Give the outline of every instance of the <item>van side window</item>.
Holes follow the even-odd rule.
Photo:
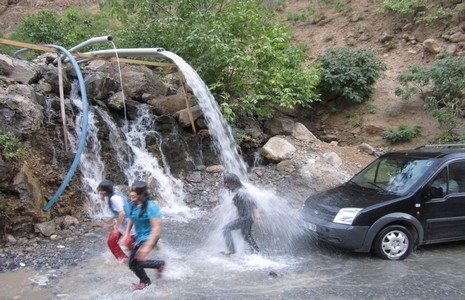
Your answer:
[[[431,185],[432,187],[441,188],[443,193],[443,197],[449,194],[458,193],[460,192],[460,187],[454,176],[455,176],[457,165],[456,167],[456,163],[452,163],[441,170],[438,174],[434,179]]]
[[[450,164],[450,176],[457,182],[458,186],[458,192],[463,193],[465,192],[465,161],[459,161]]]

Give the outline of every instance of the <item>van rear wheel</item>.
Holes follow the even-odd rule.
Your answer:
[[[373,247],[374,253],[379,257],[383,259],[392,260],[402,260],[409,256],[412,251],[414,242],[413,237],[411,233],[408,229],[403,226],[397,225],[392,225],[385,228],[379,232],[375,240]]]

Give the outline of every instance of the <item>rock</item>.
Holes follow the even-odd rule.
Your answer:
[[[15,176],[13,180],[12,185],[14,189],[18,194],[20,199],[19,206],[21,206],[23,213],[33,217],[36,220],[46,220],[50,219],[50,211],[43,211],[43,208],[47,203],[44,195],[42,191],[42,187],[40,182],[33,172],[25,162],[19,172]]]
[[[465,40],[465,33],[460,32],[456,32],[449,36],[449,40],[454,43],[464,42]]]
[[[314,141],[317,139],[313,134],[313,133],[308,130],[302,123],[298,123],[298,122],[294,124],[292,131],[292,136],[297,139],[299,140],[306,141]]]
[[[0,75],[9,75],[14,71],[14,67],[13,60],[8,56],[1,54],[0,55]]]
[[[295,153],[296,149],[294,146],[284,139],[279,137],[273,137],[260,149],[260,153],[269,160],[277,162],[281,161],[285,159],[289,159]]]
[[[331,152],[324,155],[323,156],[324,160],[330,165],[336,168],[340,168],[342,165],[342,161],[340,157],[334,152]]]
[[[186,97],[183,93],[180,93],[167,96],[161,96],[154,98],[148,99],[147,103],[155,107],[160,114],[166,114],[171,115],[177,112],[186,108]],[[195,105],[194,98],[188,95],[188,99],[189,106]]]
[[[278,274],[274,271],[270,271],[269,274],[269,276],[274,278],[278,277]]]
[[[29,84],[36,75],[40,68],[38,65],[30,62],[18,59],[13,58],[14,70],[7,76],[10,78],[14,80],[19,83],[25,84]]]
[[[145,66],[133,65],[123,65],[121,72],[122,79],[123,83],[123,88],[126,95],[131,98],[135,100],[142,100],[142,95],[148,93],[153,97],[162,96],[166,95],[167,89],[166,87],[159,77],[154,74],[150,69]]]
[[[380,42],[383,43],[385,43],[391,41],[394,37],[395,36],[389,33],[383,32],[383,33],[380,38]]]
[[[191,122],[188,109],[186,108],[175,113],[174,116],[178,121],[181,127],[185,128],[191,126]],[[195,105],[197,106],[190,107],[190,110],[194,121],[199,118],[202,114],[202,110],[201,110],[199,105]]]
[[[195,171],[187,175],[186,180],[189,182],[194,183],[198,183],[202,182],[201,172]]]
[[[327,134],[329,135],[324,135],[320,137],[321,140],[327,143],[329,143],[333,141],[338,141],[338,137],[335,135]]]
[[[433,39],[426,39],[422,44],[424,48],[425,51],[433,54],[437,54],[441,52],[442,50],[440,45]]]
[[[87,94],[88,99],[107,99],[111,92],[115,91],[117,87],[117,84],[113,78],[109,74],[101,72],[93,72],[85,75],[85,83]]]
[[[283,160],[276,165],[276,169],[281,172],[291,174],[295,172],[296,168],[296,166],[294,162],[290,160]]]
[[[73,225],[79,224],[79,220],[73,216],[67,215],[63,217],[55,218],[54,220],[57,226],[62,229],[66,229],[72,226]]]
[[[7,234],[6,237],[7,244],[8,243],[14,245],[18,242],[17,241],[16,238],[12,235],[11,234]]]
[[[209,166],[205,168],[205,171],[211,173],[220,173],[224,172],[224,167],[221,165],[211,165],[213,166]]]
[[[34,228],[36,233],[40,233],[45,236],[49,237],[55,233],[56,231],[56,227],[55,222],[51,221],[46,221],[48,222],[39,223],[35,224]]]
[[[43,125],[44,116],[43,113],[43,107],[38,104],[36,94],[31,86],[23,84],[8,85],[5,89],[0,89],[0,111],[3,111],[0,115],[0,132],[9,132],[13,134],[26,134],[34,132],[40,129]]]
[[[293,133],[294,127],[294,121],[288,118],[272,118],[267,120],[266,119],[263,129],[263,131],[271,136],[282,135],[289,135]]]
[[[373,147],[366,143],[363,143],[358,147],[359,151],[372,155],[374,155],[375,151],[375,149]]]

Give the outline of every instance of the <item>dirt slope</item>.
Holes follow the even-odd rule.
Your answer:
[[[422,40],[429,38],[435,39],[444,49],[448,46],[440,36],[445,33],[460,25],[451,23],[442,27],[433,27],[413,26],[410,30],[406,30],[407,22],[398,20],[393,16],[377,14],[375,9],[380,6],[379,1],[365,0],[346,1],[346,6],[337,8],[333,5],[320,4],[318,10],[325,16],[324,20],[315,24],[305,21],[292,23],[295,29],[295,39],[308,45],[308,55],[311,60],[318,54],[331,47],[349,47],[354,49],[363,48],[376,51],[383,59],[387,65],[387,71],[384,76],[377,84],[375,93],[369,103],[337,110],[337,113],[320,112],[316,121],[306,125],[325,134],[334,134],[340,138],[342,144],[352,145],[365,142],[377,147],[406,148],[429,143],[441,133],[437,120],[423,110],[423,101],[417,97],[405,104],[394,94],[395,88],[399,85],[396,79],[398,75],[406,71],[409,65],[416,65],[425,66],[434,61],[435,57],[423,52]],[[411,143],[392,146],[385,143],[380,134],[384,128],[397,128],[399,124],[416,125],[421,125],[423,129],[420,136]],[[309,1],[289,0],[285,14],[302,12],[310,6]],[[381,38],[387,35],[392,35],[392,40],[387,43],[381,42]],[[407,41],[403,38],[407,35],[418,37],[417,41]]]

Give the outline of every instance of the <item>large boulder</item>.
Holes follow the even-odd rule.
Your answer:
[[[42,211],[47,202],[43,193],[41,184],[25,162],[13,180],[12,185],[14,189],[19,196],[19,202],[17,203],[15,211],[24,216],[30,216],[33,220],[40,221],[50,220],[50,211]]]
[[[141,101],[144,94],[149,94],[154,97],[167,95],[167,88],[160,78],[153,73],[150,69],[144,66],[138,66],[126,65],[122,67],[121,76],[123,84],[124,93],[129,97],[135,99],[133,100]]]
[[[42,111],[43,107],[38,104],[36,94],[31,86],[22,84],[13,84],[15,85],[10,85],[5,89],[0,89],[0,132],[7,132],[15,134],[31,133],[38,130],[43,124],[44,115]]]
[[[290,159],[297,149],[290,143],[283,138],[279,137],[272,137],[260,150],[261,155],[274,162],[279,162],[286,159]]]

